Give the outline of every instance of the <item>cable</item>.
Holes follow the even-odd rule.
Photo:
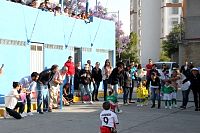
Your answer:
[[[94,42],[95,41],[100,28],[101,22],[102,24],[103,19],[101,18],[99,22],[99,24],[96,32],[92,43],[91,44],[91,48],[93,46]],[[105,8],[107,8],[108,0],[106,2]]]
[[[38,8],[38,12],[36,17],[35,22],[33,26],[33,28],[31,33],[30,38],[28,41],[28,43],[31,42],[32,36],[35,29],[35,28],[38,18],[40,11]]]
[[[66,47],[68,47],[70,41],[73,33],[76,22],[77,19],[76,18],[73,24],[72,29],[72,30],[68,39],[68,42]]]
[[[27,40],[29,40],[28,35],[27,26],[26,25],[25,12],[23,7],[22,9],[24,21],[25,30],[26,38],[27,45],[29,41]]]

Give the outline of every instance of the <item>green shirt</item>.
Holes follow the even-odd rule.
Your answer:
[[[163,86],[161,90],[162,93],[165,94],[169,94],[173,92],[174,88],[170,86]]]
[[[113,95],[108,96],[106,97],[106,101],[112,101],[114,103],[118,102],[117,101],[117,97]]]

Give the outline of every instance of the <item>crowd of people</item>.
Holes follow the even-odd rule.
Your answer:
[[[88,103],[92,104],[99,101],[98,96],[98,92],[101,82],[103,82],[104,97],[103,100],[109,103],[109,107],[113,113],[120,113],[123,111],[119,109],[118,102],[118,89],[123,89],[123,104],[128,105],[135,102],[133,99],[133,90],[136,86],[136,96],[137,100],[136,102],[137,106],[144,106],[148,104],[148,99],[151,98],[152,102],[151,108],[155,108],[157,99],[157,108],[161,109],[161,100],[164,100],[164,107],[170,109],[177,108],[177,92],[180,87],[182,93],[183,101],[180,107],[182,109],[186,109],[190,90],[192,90],[195,104],[195,111],[200,111],[200,77],[199,70],[191,64],[187,63],[180,68],[173,68],[171,76],[169,73],[169,69],[165,63],[162,64],[162,70],[158,71],[150,58],[149,62],[146,66],[146,75],[142,75],[144,74],[141,64],[136,64],[133,62],[129,64],[125,64],[119,61],[113,69],[108,58],[102,68],[100,68],[100,63],[97,61],[93,67],[90,59],[82,66],[80,61],[75,65],[73,61],[73,57],[69,56],[67,61],[66,61],[60,70],[58,65],[54,65],[49,69],[44,70],[40,73],[34,72],[29,76],[24,77],[18,82],[13,82],[13,88],[7,96],[6,95],[5,105],[7,113],[17,119],[20,119],[27,115],[33,115],[31,112],[31,98],[33,97],[37,99],[37,113],[42,114],[45,112],[52,112],[52,109],[57,109],[61,103],[67,106],[73,103],[74,96],[80,96],[82,104]],[[24,111],[25,103],[27,104],[27,112],[25,115]],[[108,107],[105,102],[105,111]],[[19,108],[18,113],[16,110]]]
[[[20,0],[8,0],[16,3],[18,3],[29,6],[35,8],[41,9],[43,11],[53,12],[55,16],[60,15],[62,14],[66,16],[71,17],[78,19],[82,19],[86,21],[92,21],[92,16],[93,16],[91,11],[89,12],[84,11],[86,10],[79,11],[78,13],[70,7],[68,6],[65,7],[63,11],[61,11],[61,6],[60,4],[50,3],[49,0],[44,0],[44,2],[38,3],[38,0],[29,0],[25,2],[26,1]]]

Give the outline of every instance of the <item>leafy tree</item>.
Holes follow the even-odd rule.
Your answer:
[[[125,45],[123,45],[124,49],[121,55],[122,60],[123,59],[127,59],[126,60],[128,59],[130,61],[139,62],[137,48],[137,44],[138,40],[137,33],[131,32],[129,37],[130,41]]]
[[[164,53],[165,51],[166,56],[170,58],[172,54],[173,54],[177,52],[178,52],[179,48],[179,45],[182,41],[183,32],[182,34],[183,29],[182,26],[183,28],[182,24],[179,24],[175,26],[172,30],[167,37],[167,39],[162,41],[162,46]]]

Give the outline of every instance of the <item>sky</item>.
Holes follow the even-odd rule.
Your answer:
[[[108,12],[117,12],[119,9],[119,18],[122,22],[123,24],[122,28],[125,33],[125,35],[129,35],[130,31],[130,0],[98,0],[99,3],[100,1],[102,5],[108,9]],[[89,0],[90,7],[94,7],[96,3],[96,0]]]

